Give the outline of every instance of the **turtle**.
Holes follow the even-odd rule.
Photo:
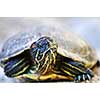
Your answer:
[[[68,32],[63,33],[53,31],[55,32],[36,32],[22,33],[14,35],[7,40],[2,48],[2,50],[0,54],[0,62],[1,66],[4,70],[5,75],[8,77],[20,79],[24,79],[26,81],[39,82],[61,81],[66,81],[81,82],[87,80],[91,80],[94,75],[94,74],[93,70],[92,70],[97,63],[98,62],[98,58],[96,54],[96,52],[92,46],[88,43],[81,37],[78,35]]]

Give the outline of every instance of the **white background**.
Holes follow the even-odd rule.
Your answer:
[[[19,16],[25,17],[29,16],[34,17],[32,16],[39,17],[69,17],[76,17],[74,16],[83,17],[88,17],[92,16],[93,17],[100,16],[100,5],[99,0],[83,0],[85,1],[79,0],[70,0],[67,2],[68,0],[54,0],[56,1],[52,0],[48,1],[49,0],[35,0],[37,1],[31,0],[9,0],[2,0],[2,2],[0,2],[0,16],[4,17],[4,16],[8,17],[6,16],[14,17],[12,16],[18,17]],[[95,83],[90,84],[90,83],[79,84],[69,83],[56,83],[58,84],[53,83],[43,84],[45,83],[39,84],[33,83],[35,84],[18,84],[12,83],[14,84],[8,83],[10,84],[1,83],[0,86],[0,100],[40,100],[88,100],[100,100],[100,84]]]

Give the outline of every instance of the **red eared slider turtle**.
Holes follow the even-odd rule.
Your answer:
[[[8,40],[6,42],[3,47],[0,57],[1,61],[1,65],[4,69],[5,75],[7,75],[9,77],[13,77],[25,79],[27,80],[28,79],[38,82],[53,81],[65,80],[69,80],[73,81],[78,82],[85,80],[90,80],[93,76],[92,68],[97,62],[97,57],[94,50],[82,39],[75,34],[69,33],[52,32],[48,33],[24,33],[18,34],[12,37]]]

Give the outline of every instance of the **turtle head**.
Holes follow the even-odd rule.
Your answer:
[[[33,63],[37,68],[37,70],[42,72],[43,74],[45,71],[50,65],[55,64],[57,52],[57,44],[54,40],[49,37],[42,37],[39,39],[31,45],[31,50],[30,50]]]

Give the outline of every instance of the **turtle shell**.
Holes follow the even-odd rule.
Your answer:
[[[40,29],[36,29],[38,30],[33,32],[34,33],[22,33],[15,35],[8,40],[6,42],[3,47],[0,57],[1,60],[5,60],[10,58],[11,57],[15,56],[21,53],[30,48],[31,44],[40,38],[40,37],[47,36],[52,38],[57,42],[58,46],[58,53],[66,57],[68,57],[78,61],[81,61],[85,63],[87,67],[91,67],[96,63],[97,59],[97,57],[93,48],[91,48],[89,44],[84,41],[81,37],[75,34],[68,32],[54,31],[56,30],[49,31],[51,30],[47,31],[46,31],[42,29],[42,31]]]

